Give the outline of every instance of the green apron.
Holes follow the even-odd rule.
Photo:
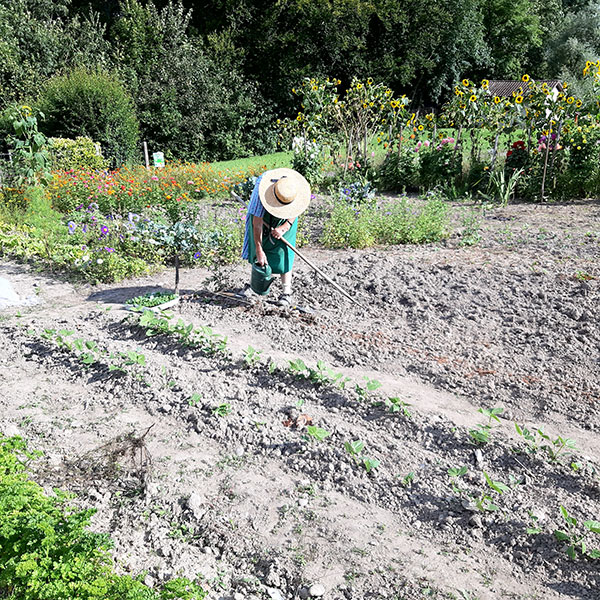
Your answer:
[[[274,239],[270,235],[270,229],[274,229],[284,223],[287,219],[279,219],[265,211],[263,218],[264,223],[263,228],[263,232],[262,247],[273,273],[278,274],[286,273],[292,270],[295,254],[282,241]],[[249,250],[248,259],[250,264],[254,264],[256,260],[256,249],[254,239],[254,230],[251,221],[249,229]],[[298,218],[296,218],[292,224],[291,228],[282,237],[293,246],[296,247],[296,239]]]

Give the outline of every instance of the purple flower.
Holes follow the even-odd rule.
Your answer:
[[[197,251],[193,256],[194,259],[198,259],[201,257],[202,253],[199,251]]]
[[[137,222],[140,220],[140,216],[139,215],[135,213],[129,212],[128,216],[128,220],[132,223]]]
[[[74,234],[76,229],[77,229],[77,224],[73,221],[69,221],[68,224],[68,232],[70,235]]]
[[[82,224],[82,229],[83,233],[86,233],[87,231],[87,224]]]
[[[90,203],[87,210],[91,212],[94,210],[98,210],[98,204],[94,202]]]
[[[115,251],[115,249],[110,247],[104,247],[104,251],[109,252],[107,253],[111,253]]]
[[[105,225],[104,224],[101,228],[101,236],[106,236],[109,232],[109,228]]]

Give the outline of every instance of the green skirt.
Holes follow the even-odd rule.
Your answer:
[[[295,254],[282,241],[274,239],[269,234],[271,228],[275,228],[285,222],[285,219],[277,219],[265,211],[263,218],[264,222],[263,231],[262,247],[273,273],[278,274],[286,273],[292,270]],[[256,251],[252,223],[250,223],[249,232],[249,247],[248,260],[250,264],[254,264],[256,260]],[[298,219],[296,218],[292,224],[290,230],[283,235],[283,238],[294,247],[296,246],[297,227]]]

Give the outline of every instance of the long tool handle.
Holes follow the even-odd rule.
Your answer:
[[[341,287],[318,268],[297,249],[286,240],[283,238],[279,239],[289,248],[301,259],[318,273],[322,277],[329,283],[335,287],[339,292],[351,301],[359,306],[361,306],[357,300],[351,296]]]

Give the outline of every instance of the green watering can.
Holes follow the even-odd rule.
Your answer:
[[[264,295],[268,294],[270,286],[273,281],[272,270],[268,264],[264,266],[254,263],[252,267],[250,286],[253,291],[260,295]]]

